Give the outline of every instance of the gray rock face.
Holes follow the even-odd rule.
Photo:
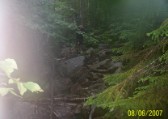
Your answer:
[[[84,61],[85,57],[83,56],[77,56],[79,57],[72,58],[65,61],[61,63],[61,66],[64,73],[68,76],[77,68],[82,66],[84,63]]]

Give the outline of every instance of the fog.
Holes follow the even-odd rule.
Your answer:
[[[29,10],[30,6],[23,0],[0,0],[0,60],[5,60],[3,59],[11,58],[15,59],[17,64],[19,68],[19,77],[20,75],[22,81],[26,81],[30,80],[38,83],[42,76],[41,72],[43,68],[43,60],[42,55],[40,51],[40,45],[42,38],[43,33],[42,35],[39,31],[28,26],[28,25],[31,21],[31,15],[34,13]],[[34,108],[29,107],[30,104],[28,104],[17,102],[19,101],[10,97],[12,96],[9,96],[5,97],[0,97],[0,119],[19,119],[19,118],[27,115],[23,113],[25,112],[28,114],[29,111],[32,112]],[[30,109],[26,111],[26,108],[32,108]]]
[[[124,4],[123,11],[125,13],[129,13],[133,15],[133,14],[138,16],[140,18],[145,17],[149,17],[153,16],[162,18],[168,16],[167,11],[168,13],[168,5],[166,1],[167,0],[128,0],[123,3]]]

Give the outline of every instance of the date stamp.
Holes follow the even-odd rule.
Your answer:
[[[157,116],[158,117],[163,115],[163,110],[128,110],[127,112],[128,116],[133,116],[131,117],[138,116],[145,116],[156,117]]]

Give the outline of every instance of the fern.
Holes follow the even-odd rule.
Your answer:
[[[168,105],[168,97],[167,93],[168,87],[168,73],[167,75],[168,67],[168,50],[166,49],[168,44],[167,40],[164,40],[167,38],[168,24],[168,19],[161,25],[161,27],[147,35],[152,36],[153,41],[157,41],[157,46],[156,44],[145,49],[135,53],[131,50],[126,51],[124,50],[125,46],[113,49],[113,51],[122,54],[119,56],[115,56],[116,60],[122,61],[128,58],[132,62],[137,59],[137,62],[124,72],[116,74],[110,74],[105,76],[104,81],[110,86],[102,92],[98,94],[94,97],[89,98],[86,103],[88,105],[95,105],[109,110],[106,115],[104,119],[111,119],[111,117],[115,117],[119,112],[120,116],[116,118],[127,119],[128,116],[126,112],[130,109],[140,110],[155,109],[161,109],[167,111],[164,105]]]
[[[168,50],[161,56],[160,56],[159,60],[160,62],[165,61],[163,62],[168,63]]]
[[[110,85],[115,85],[119,83],[125,79],[126,79],[134,73],[139,69],[140,65],[136,65],[136,66],[125,72],[121,73],[114,74],[108,75],[105,76],[104,79],[105,82]]]
[[[152,37],[152,40],[156,42],[158,42],[163,39],[166,39],[168,36],[168,19],[166,19],[159,28],[149,33],[147,33],[147,37],[148,36]]]
[[[93,104],[99,107],[105,108],[110,110],[112,110],[106,114],[116,115],[115,114],[117,109],[124,113],[122,114],[128,115],[125,112],[129,109],[142,109],[140,110],[149,109],[164,109],[163,105],[168,104],[168,98],[167,94],[168,84],[168,76],[166,68],[167,70],[167,65],[159,64],[160,63],[158,60],[154,60],[152,63],[144,64],[142,65],[141,63],[127,71],[122,73],[111,75],[106,75],[105,80],[108,84],[112,85],[111,86],[101,93],[94,97],[89,98],[89,99],[86,103],[86,104],[91,105]],[[158,72],[160,73],[156,75],[156,74],[152,72]]]

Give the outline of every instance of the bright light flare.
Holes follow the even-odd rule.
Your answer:
[[[6,36],[5,31],[5,26],[6,22],[5,24],[6,20],[6,13],[7,11],[6,6],[5,2],[6,4],[5,0],[0,0],[0,58],[4,57],[5,53],[5,34]]]
[[[5,34],[6,36],[5,31],[6,17],[6,12],[7,12],[5,3],[7,3],[5,1],[7,0],[0,0],[0,59],[3,58],[4,58],[5,54],[5,49],[6,51],[5,46]],[[0,97],[0,119],[5,119],[7,118],[3,116],[5,116],[5,109],[3,97]]]

